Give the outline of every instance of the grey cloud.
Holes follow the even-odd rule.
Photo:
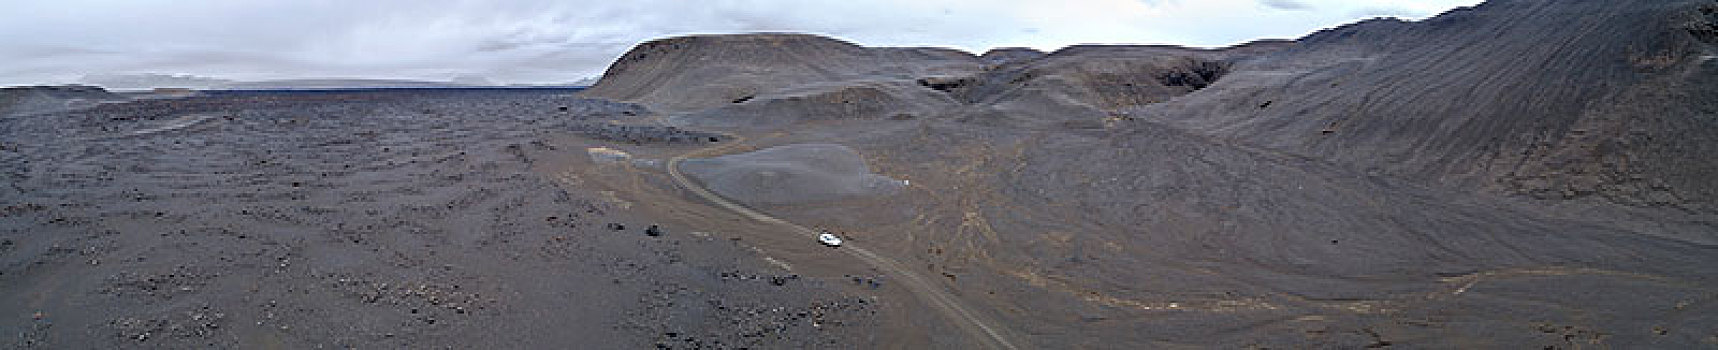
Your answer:
[[[1258,3],[1267,7],[1280,10],[1301,11],[1310,10],[1314,7],[1304,2],[1293,0],[1258,0]]]
[[[0,85],[72,82],[88,74],[184,74],[238,80],[335,77],[437,80],[479,76],[502,83],[564,83],[600,74],[613,59],[638,42],[673,35],[777,31],[807,32],[834,36],[868,45],[934,45],[981,51],[999,45],[1044,44],[1045,37],[1079,38],[1060,23],[1028,18],[1013,10],[1023,4],[957,0],[940,3],[920,0],[868,0],[836,2],[781,0],[712,0],[694,3],[677,0],[519,0],[499,2],[460,0],[316,0],[260,2],[217,0],[179,0],[169,4],[123,0],[11,1],[0,15],[0,63]],[[1198,32],[1215,41],[1239,42],[1264,29],[1197,28],[1171,21],[1121,23],[1122,28],[1157,25]],[[1269,7],[1292,7],[1308,0],[1260,0]],[[1148,4],[1168,4],[1178,0],[1138,0]],[[1163,38],[1143,37],[1134,42],[1149,42]]]

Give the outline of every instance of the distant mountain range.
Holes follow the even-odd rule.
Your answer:
[[[347,88],[419,88],[504,86],[513,87],[540,86],[587,86],[595,83],[594,79],[590,78],[567,84],[498,84],[484,77],[470,75],[457,77],[449,81],[439,81],[391,79],[332,78],[287,79],[277,80],[243,81],[179,74],[141,73],[143,74],[97,74],[84,77],[82,83],[96,85],[112,90],[146,90],[160,88],[183,88],[203,90],[211,90],[320,89]]]
[[[422,88],[445,87],[478,86],[448,81],[428,81],[381,79],[287,79],[283,80],[274,80],[247,82],[234,82],[216,86],[215,89],[259,90],[266,89],[317,89],[340,88]]]
[[[162,88],[182,88],[203,89],[233,83],[234,81],[222,79],[189,75],[178,75],[147,73],[141,74],[94,74],[86,76],[80,81],[85,84],[98,85],[111,90],[128,90]]]

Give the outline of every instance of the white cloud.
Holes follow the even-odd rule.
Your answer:
[[[1000,46],[1028,46],[1048,50],[1079,43],[1142,43],[1221,46],[1262,38],[1293,38],[1314,30],[1381,14],[1417,18],[1480,0],[1088,0],[1057,2],[1018,0],[866,0],[831,2],[780,0],[713,0],[694,3],[674,0],[529,0],[507,1],[450,0],[290,1],[204,0],[153,1],[121,0],[59,0],[51,1],[9,1],[0,18],[0,85],[73,82],[87,73],[183,73],[234,79],[264,79],[298,77],[354,77],[443,79],[474,74],[507,83],[567,82],[600,73],[609,61],[640,41],[671,35],[765,31],[793,31],[830,35],[868,45],[935,45],[978,51]]]

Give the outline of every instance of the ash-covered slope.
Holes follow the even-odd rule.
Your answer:
[[[976,56],[954,50],[930,48],[868,48],[829,38],[800,34],[746,34],[675,37],[643,43],[624,55],[608,69],[598,83],[582,94],[586,96],[642,103],[660,111],[683,112],[742,103],[776,94],[795,95],[782,89],[813,83],[909,80],[921,76],[976,71],[982,65]]]
[[[903,186],[902,182],[872,173],[860,155],[850,147],[828,144],[798,144],[774,147],[752,152],[705,159],[696,159],[685,162],[684,169],[718,194],[747,204],[792,204],[834,200],[855,197],[885,195],[897,191]]]
[[[1046,55],[1032,56],[1028,53],[997,51],[985,54],[988,61],[1001,63],[973,76],[954,78],[927,79],[926,86],[945,91],[965,102],[981,105],[1008,114],[1025,114],[1056,119],[1093,119],[1107,117],[1113,110],[1166,101],[1210,86],[1228,74],[1236,63],[1290,46],[1292,42],[1267,40],[1227,48],[1207,49],[1149,45],[1084,45],[1068,47]]]
[[[1170,46],[1134,45],[1075,46],[1047,54],[1024,48],[997,49],[982,56],[940,48],[868,48],[829,38],[799,34],[748,34],[679,37],[652,41],[637,46],[614,63],[596,85],[581,94],[585,96],[641,103],[659,111],[688,117],[677,120],[685,124],[724,127],[778,127],[807,120],[892,118],[907,119],[932,115],[954,115],[992,123],[1011,122],[1016,125],[1100,120],[1118,109],[1159,102],[1204,88],[1223,77],[1236,62],[1290,46],[1287,41],[1263,41],[1229,48],[1195,49]]]
[[[1447,184],[1559,199],[1593,197],[1630,205],[1712,209],[1718,190],[1718,126],[1718,62],[1712,61],[1718,36],[1718,1],[1580,1],[1498,0],[1419,22],[1372,20],[1313,34],[1282,53],[1235,65],[1232,74],[1203,91],[1167,103],[1139,108],[1130,112],[1151,121],[1273,149],[1335,161],[1361,170]]]
[[[979,58],[987,64],[998,65],[1033,60],[1044,57],[1047,53],[1035,49],[1022,47],[1011,47],[1007,48],[998,48],[990,50],[981,55]]]
[[[754,81],[768,93],[676,113],[677,119],[732,130],[760,146],[834,142],[855,148],[879,174],[913,181],[891,198],[772,208],[772,214],[797,223],[854,230],[854,241],[941,274],[962,297],[986,305],[1041,344],[1094,348],[1211,347],[1353,348],[1390,346],[1445,348],[1571,347],[1592,344],[1669,348],[1711,344],[1711,298],[1718,214],[1712,211],[1718,62],[1712,62],[1718,1],[1579,1],[1500,0],[1419,22],[1371,20],[1318,33],[1293,42],[1265,42],[1214,50],[1145,46],[1079,46],[1041,55],[1021,50],[981,56],[982,69],[886,79],[815,79]],[[920,117],[808,122],[806,115],[890,116],[894,110]],[[680,78],[670,72],[621,71],[614,82]],[[672,93],[702,90],[692,78],[687,86],[655,85]],[[693,60],[679,72],[708,71]],[[773,72],[769,64],[735,65]],[[764,133],[746,127],[773,123]]]

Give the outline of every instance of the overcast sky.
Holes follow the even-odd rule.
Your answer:
[[[945,46],[980,53],[992,47],[1024,46],[1047,50],[1080,43],[1134,43],[1222,46],[1263,38],[1294,38],[1319,29],[1379,16],[1419,19],[1481,0],[858,0],[836,1],[780,0],[523,0],[501,1],[449,0],[159,0],[0,0],[0,85],[78,83],[87,74],[142,73],[185,74],[243,80],[326,77],[389,78],[440,80],[476,75],[501,83],[565,83],[600,74],[609,62],[640,41],[681,34],[786,31],[825,34],[871,46]]]

